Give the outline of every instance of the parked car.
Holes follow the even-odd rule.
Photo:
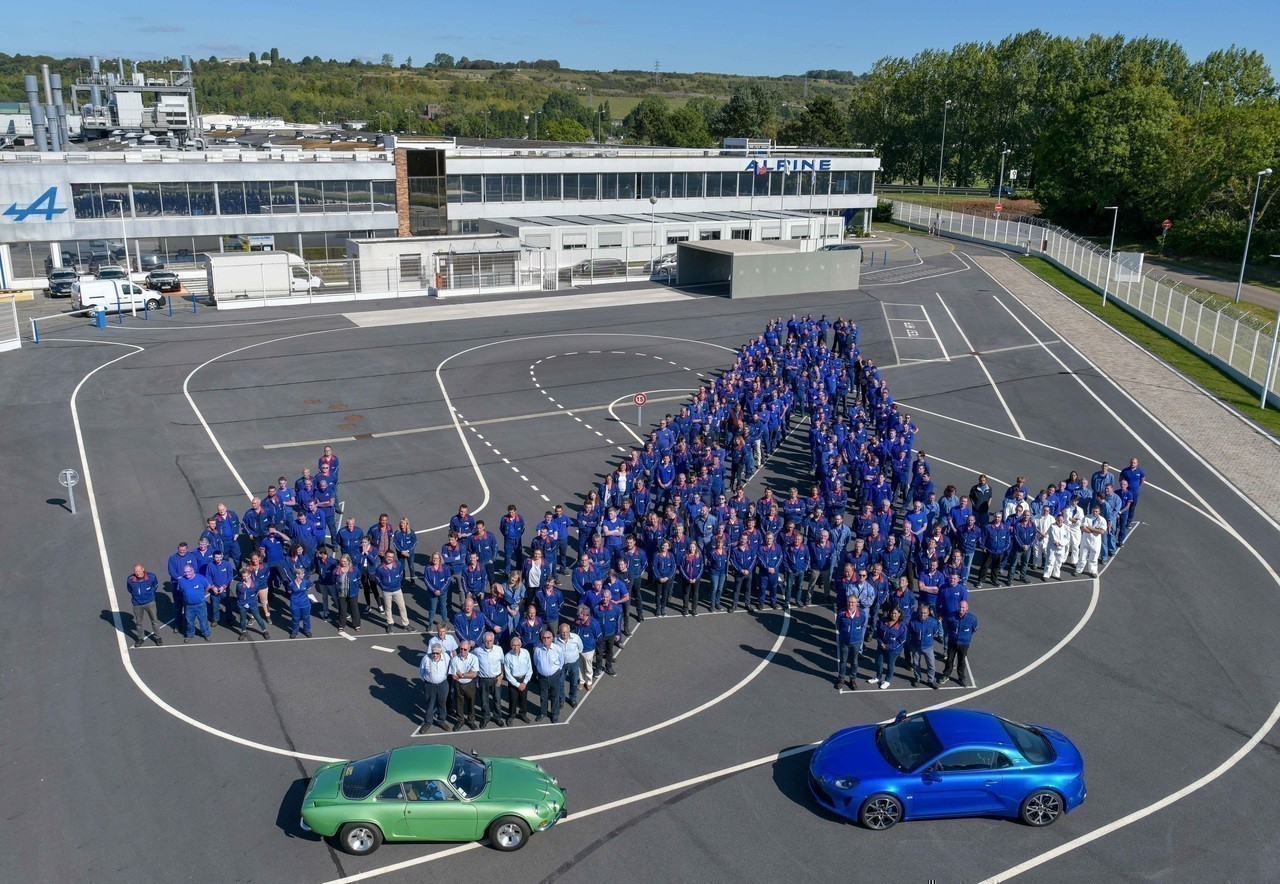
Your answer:
[[[136,269],[142,272],[148,272],[158,270],[164,270],[165,264],[162,255],[152,253],[140,255],[135,263]]]
[[[648,262],[644,266],[644,272],[649,275],[669,276],[676,272],[677,260],[675,253],[668,253],[663,255]]]
[[[93,274],[97,279],[110,280],[118,280],[127,281],[129,277],[125,268],[112,264],[99,265]]]
[[[1086,797],[1083,760],[1079,751],[1065,735],[1046,727],[1018,724],[988,713],[948,708],[909,715],[904,711],[889,725],[863,725],[841,730],[827,739],[811,756],[808,785],[822,807],[872,830],[885,830],[905,819],[975,816],[1012,817],[1034,827],[1044,827],[1080,805]]]
[[[50,297],[71,297],[74,284],[79,281],[79,275],[74,269],[53,269],[48,272],[47,289]]]
[[[179,292],[182,288],[182,283],[175,272],[164,270],[154,270],[146,276],[145,284],[148,288],[160,292]]]
[[[61,254],[63,268],[74,269],[79,262],[76,254],[65,250]],[[46,274],[50,273],[54,269],[52,256],[46,256],[44,259],[44,267]]]
[[[993,185],[988,192],[991,197],[1004,198],[1012,198],[1014,195],[1014,190],[1010,185],[997,186]]]
[[[818,250],[825,251],[835,251],[858,250],[862,248],[860,244],[843,242],[825,245]]]
[[[370,855],[385,841],[472,841],[487,837],[494,848],[507,852],[522,848],[532,833],[545,831],[566,816],[564,789],[536,763],[518,758],[483,758],[442,744],[400,747],[362,760],[324,764],[317,769],[303,796],[301,815],[304,828],[336,841],[341,849],[353,855]]]
[[[560,271],[560,276],[564,278],[581,279],[596,279],[616,277],[625,277],[627,273],[627,265],[625,261],[615,258],[599,258],[584,260]]]
[[[184,248],[180,248],[168,254],[169,263],[194,263],[195,259],[191,250]]]

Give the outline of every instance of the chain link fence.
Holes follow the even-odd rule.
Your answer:
[[[1067,230],[1034,218],[999,218],[959,213],[910,202],[893,201],[894,222],[939,235],[1004,246],[1016,251],[1045,258],[1080,281],[1108,297],[1149,324],[1176,339],[1225,370],[1258,394],[1267,384],[1269,399],[1276,399],[1276,323],[1266,322],[1222,297],[1144,271],[1140,275],[1108,257],[1106,250]]]

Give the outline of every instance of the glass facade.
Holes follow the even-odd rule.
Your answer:
[[[139,218],[317,213],[340,214],[395,210],[395,181],[332,180],[305,181],[200,182],[109,184],[72,184],[73,211],[77,219],[119,218],[120,206],[111,200],[121,200],[127,217]]]
[[[873,193],[874,171],[837,171],[757,174],[750,172],[602,173],[450,175],[444,177],[446,198],[450,204],[617,200],[658,198],[691,199],[750,196],[860,195]]]

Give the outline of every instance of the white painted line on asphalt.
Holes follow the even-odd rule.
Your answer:
[[[541,497],[544,502],[550,502],[550,501],[549,497],[545,494],[540,494]]]
[[[1019,438],[1025,441],[1026,437],[1001,392],[982,359],[975,354],[974,358],[986,377],[1012,424]],[[968,350],[974,354],[974,347],[969,339],[940,294],[936,293],[939,301],[960,334]]]
[[[389,653],[395,653],[394,649],[388,648],[378,645],[371,645],[371,649],[382,652]]]
[[[357,640],[355,636],[345,631],[338,632],[338,637],[354,642]]]
[[[603,308],[673,303],[690,300],[690,296],[663,290],[633,290],[577,296],[565,296],[561,294],[512,300],[445,304],[341,314],[346,320],[361,328],[396,326],[414,323],[435,323],[457,320],[469,320],[523,314],[535,311],[539,314],[576,311]]]

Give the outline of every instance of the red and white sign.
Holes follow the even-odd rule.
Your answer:
[[[1162,223],[1162,228],[1166,231],[1170,229],[1172,225],[1172,223],[1169,219],[1165,219]]]
[[[995,204],[994,211],[998,213],[1002,212],[1003,208],[1002,203],[998,202]]]
[[[648,400],[646,394],[642,392],[638,392],[633,397],[633,402],[637,407],[641,407],[646,404]]]

